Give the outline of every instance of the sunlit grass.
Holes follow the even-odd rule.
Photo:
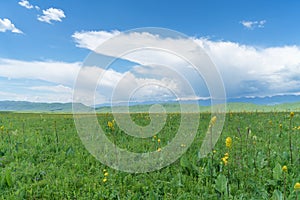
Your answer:
[[[222,198],[267,199],[279,197],[290,199],[295,199],[299,192],[300,168],[300,114],[279,112],[271,113],[243,112],[245,113],[228,113],[222,134],[217,144],[207,158],[200,158],[198,154],[204,137],[209,127],[211,118],[210,113],[204,113],[200,115],[200,124],[195,140],[184,155],[177,161],[169,166],[154,172],[142,174],[130,174],[114,170],[102,164],[89,154],[81,142],[74,126],[73,116],[68,114],[30,114],[0,113],[0,199],[144,199],[215,199]],[[122,148],[135,152],[161,151],[174,137],[179,126],[180,114],[168,114],[165,126],[160,132],[149,138],[136,138],[126,134],[118,126],[111,114],[99,114],[98,119],[101,126],[106,132],[108,138]],[[149,114],[132,114],[132,119],[141,125],[149,125]],[[184,141],[182,141],[181,147],[185,147]]]

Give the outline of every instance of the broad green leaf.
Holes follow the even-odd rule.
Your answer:
[[[271,199],[274,200],[282,200],[283,198],[283,197],[282,193],[278,190],[274,190],[273,194]]]
[[[273,169],[273,178],[276,180],[280,180],[281,178],[282,172],[282,168],[280,164],[278,162],[275,167]]]
[[[215,189],[221,193],[222,193],[226,192],[227,188],[227,179],[225,175],[221,174],[219,174],[216,180],[215,185]]]
[[[11,173],[8,169],[5,174],[5,177],[7,185],[10,187],[13,185]]]

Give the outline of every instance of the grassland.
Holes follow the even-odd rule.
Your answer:
[[[0,116],[0,199],[284,199],[296,199],[297,193],[294,188],[295,183],[300,181],[300,113],[295,112],[294,116],[290,117],[290,112],[231,112],[227,114],[224,128],[221,136],[213,151],[205,158],[199,158],[199,150],[203,139],[208,127],[211,116],[208,112],[200,113],[200,124],[195,140],[185,154],[179,160],[164,168],[150,173],[133,174],[122,172],[109,168],[98,161],[86,150],[77,134],[72,114],[58,114],[20,113],[2,112]],[[119,146],[134,152],[155,151],[166,145],[171,141],[179,126],[180,114],[170,113],[164,127],[155,137],[139,139],[126,135],[114,124],[113,132],[107,124],[113,120],[113,115],[105,113],[98,114],[99,123],[106,131],[108,137]],[[149,114],[134,113],[131,118],[138,124],[145,125],[149,123]],[[226,146],[226,140],[229,136],[232,140],[232,144]]]

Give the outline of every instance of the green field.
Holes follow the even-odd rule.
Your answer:
[[[138,174],[132,174],[115,170],[103,165],[86,150],[77,134],[72,114],[39,114],[2,112],[0,116],[0,199],[285,199],[296,199],[295,183],[300,182],[300,112],[291,117],[289,112],[240,112],[228,113],[222,134],[214,149],[206,158],[199,159],[199,150],[203,139],[207,131],[211,115],[207,112],[200,115],[200,125],[194,142],[185,154],[173,164],[157,171]],[[154,137],[143,139],[134,138],[125,134],[113,123],[113,129],[106,125],[114,119],[111,114],[104,113],[98,115],[99,123],[107,133],[108,138],[119,146],[134,152],[156,151],[172,140],[179,126],[180,114],[170,113],[162,130]],[[149,124],[149,115],[136,113],[131,115],[136,124],[145,125]],[[232,137],[232,145],[226,147],[225,141],[227,137]],[[287,169],[281,169],[285,165]],[[297,197],[300,198],[300,190]]]

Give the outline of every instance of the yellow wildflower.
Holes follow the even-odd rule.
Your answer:
[[[280,129],[283,129],[281,128],[283,127],[281,123],[279,126]]]
[[[294,116],[294,112],[290,112],[290,118],[293,118]]]
[[[217,119],[217,117],[215,116],[213,116],[210,121],[210,125],[212,126],[216,123]]]
[[[282,168],[283,173],[284,172],[287,172],[288,170],[287,166],[285,164]]]
[[[222,160],[225,166],[226,165],[228,164],[228,158],[223,157]]]
[[[157,136],[155,135],[153,137],[155,140]]]
[[[224,165],[226,166],[228,164],[229,154],[230,153],[225,153],[223,158],[220,160],[222,160]]]
[[[109,174],[110,173],[106,172],[105,171],[104,176],[108,176]]]
[[[228,159],[229,157],[229,153],[225,153],[224,156],[224,157]]]
[[[113,122],[109,121],[107,123],[108,127],[112,130],[114,130],[114,127]]]
[[[161,152],[161,148],[159,148],[158,147],[157,152]]]
[[[300,191],[300,183],[298,181],[294,186],[295,191]]]
[[[186,147],[186,145],[185,144],[181,144],[181,147]]]
[[[232,140],[231,137],[227,137],[226,140],[225,144],[226,142],[226,147],[229,148],[231,148],[232,144]]]
[[[110,127],[110,129],[113,125],[114,124],[110,121],[107,122],[108,127]]]
[[[159,139],[156,141],[159,143],[162,141]]]
[[[101,181],[103,181],[103,183],[107,182],[107,178],[105,178]]]

